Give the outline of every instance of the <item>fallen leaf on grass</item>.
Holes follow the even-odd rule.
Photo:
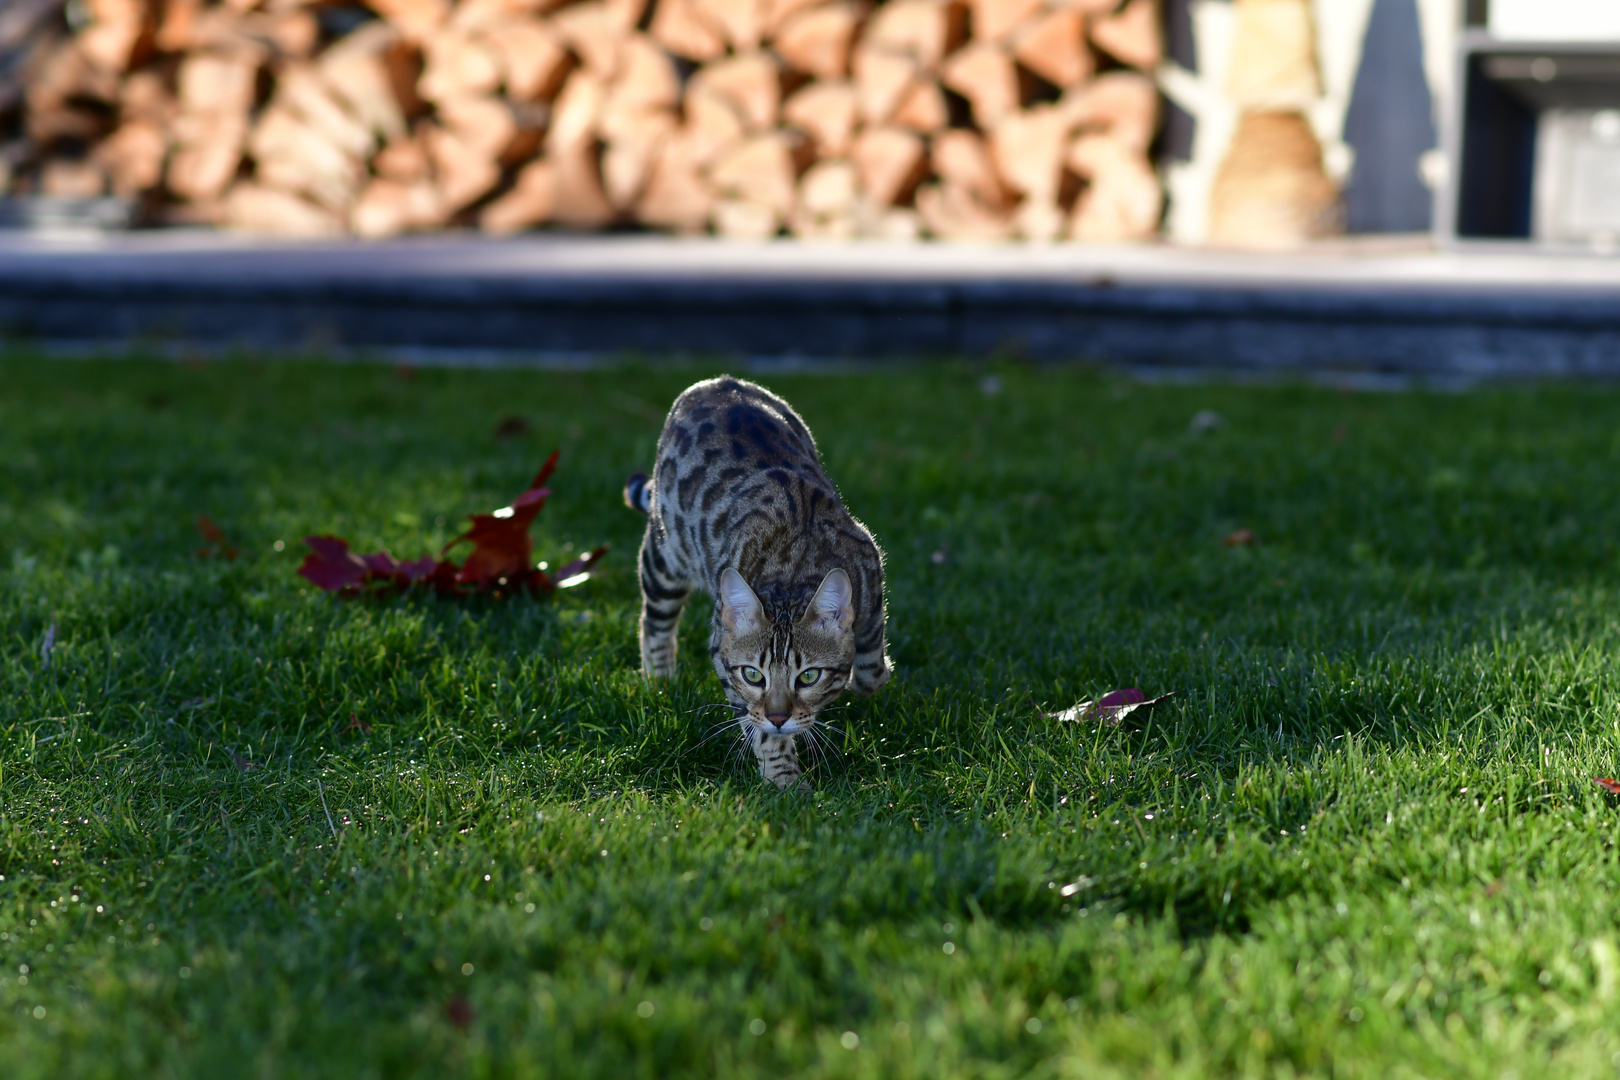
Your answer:
[[[1223,544],[1227,546],[1241,546],[1250,545],[1255,542],[1255,535],[1250,529],[1244,528],[1229,533],[1223,539]]]
[[[197,550],[198,557],[207,558],[218,555],[228,559],[238,558],[238,549],[226,541],[223,531],[208,515],[199,514],[196,518],[196,527],[206,542],[205,546]]]
[[[1112,691],[1093,701],[1085,701],[1059,712],[1042,714],[1047,718],[1063,722],[1081,722],[1094,721],[1100,724],[1117,725],[1132,713],[1140,709],[1147,709],[1175,695],[1173,691],[1150,699],[1139,689],[1129,688]]]
[[[1612,794],[1620,795],[1620,782],[1610,778],[1593,778],[1593,782],[1608,792]]]
[[[371,730],[369,724],[359,719],[357,713],[351,711],[349,724],[343,731],[344,734],[353,730],[359,730],[366,734],[370,734]]]
[[[364,555],[351,551],[346,540],[332,536],[306,536],[305,543],[312,549],[296,572],[322,590],[353,596],[374,583],[400,591],[419,585],[430,585],[442,596],[482,592],[502,597],[523,587],[540,594],[581,584],[592,576],[594,566],[609,548],[605,544],[550,573],[533,563],[529,528],[552,492],[543,485],[555,471],[558,453],[554,451],[526,490],[509,505],[488,514],[471,514],[472,527],[445,545],[438,559],[428,556],[403,563],[386,550]],[[444,556],[462,543],[471,543],[472,551],[459,567]]]

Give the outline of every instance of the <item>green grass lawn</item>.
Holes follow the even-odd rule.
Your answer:
[[[636,669],[634,552],[642,521],[618,500],[623,476],[648,465],[664,408],[701,369],[556,374],[282,364],[47,361],[13,353],[0,374],[0,1070],[6,1077],[223,1075],[669,1077],[1614,1077],[1620,1057],[1620,806],[1589,779],[1620,772],[1620,391],[1568,385],[1444,395],[1347,393],[1295,387],[1147,386],[1079,371],[1005,370],[996,396],[967,367],[764,379],[806,416],[847,502],[887,547],[894,683],[837,713],[837,754],[813,768],[814,796],[778,796],[715,730],[718,681],[691,664],[671,686],[647,686]],[[612,542],[601,576],[550,601],[334,600],[294,576],[305,534],[330,531],[407,556],[438,549],[464,521],[517,495],[554,445],[563,459],[535,537],[540,559]],[[1040,713],[1129,685],[1175,698],[1117,727],[1056,723]],[[195,515],[216,518],[242,557],[198,558]],[[701,654],[708,607],[698,603],[685,624],[687,657]],[[524,415],[528,433],[497,439],[498,421]],[[1201,409],[1226,423],[1193,431]]]

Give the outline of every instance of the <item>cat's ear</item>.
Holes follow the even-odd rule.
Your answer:
[[[761,605],[755,593],[736,570],[728,567],[721,575],[719,583],[719,598],[721,606],[721,619],[726,628],[735,633],[754,629],[762,619]]]
[[[840,568],[835,568],[828,573],[817,590],[808,613],[812,621],[827,630],[849,631],[855,617],[851,582],[846,572]]]

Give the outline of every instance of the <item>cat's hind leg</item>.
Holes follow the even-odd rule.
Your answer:
[[[693,586],[679,570],[650,522],[642,544],[639,562],[639,574],[643,603],[640,631],[640,643],[643,671],[646,676],[673,676],[676,671],[679,621]]]

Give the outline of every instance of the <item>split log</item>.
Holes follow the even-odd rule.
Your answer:
[[[1124,64],[1146,70],[1155,69],[1162,59],[1163,53],[1159,0],[1128,0],[1125,6],[1116,13],[1092,21],[1089,27],[1091,40],[1095,45]]]
[[[626,28],[626,32],[641,25],[651,0],[608,0],[609,6],[615,10],[622,25]]]
[[[746,53],[758,49],[763,39],[766,12],[762,0],[693,0],[694,5],[720,33],[736,53]]]
[[[1028,198],[1055,204],[1061,182],[1066,137],[1070,123],[1062,111],[1052,106],[1039,106],[1008,115],[991,131],[989,149],[998,174],[1012,188]]]
[[[174,122],[175,149],[166,167],[166,183],[170,191],[180,198],[200,203],[205,203],[221,197],[241,166],[243,146],[248,132],[247,117],[240,114],[182,113]]]
[[[825,2],[827,0],[762,0],[763,16],[762,31],[764,38],[768,40],[791,18],[804,10]]]
[[[620,44],[634,24],[625,24],[623,10],[602,0],[590,0],[563,9],[551,18],[551,24],[579,57],[586,68],[602,80],[611,80],[617,72]]]
[[[381,23],[356,31],[323,53],[318,63],[322,78],[338,100],[360,124],[379,139],[390,140],[404,136],[407,102],[401,101],[394,70],[401,58],[397,55],[403,46],[393,29]]]
[[[947,126],[949,119],[948,108],[942,91],[933,79],[925,77],[914,81],[903,97],[890,118],[892,123],[925,134],[931,134],[942,130]]]
[[[92,62],[107,71],[126,72],[150,52],[156,27],[152,8],[143,0],[89,0],[85,6],[90,23],[76,34],[79,47]]]
[[[672,53],[692,61],[703,62],[719,59],[725,52],[725,42],[718,28],[702,13],[697,10],[693,0],[658,0],[649,30],[650,35]]]
[[[26,101],[30,112],[46,112],[53,109],[66,107],[75,98],[111,104],[120,97],[120,82],[116,74],[97,65],[85,54],[76,41],[72,39],[50,45],[26,80]]]
[[[1323,170],[1320,145],[1303,116],[1293,112],[1243,114],[1229,150],[1212,186],[1210,204],[1210,238],[1213,243],[1247,248],[1283,248],[1338,232],[1342,227],[1337,189]]]
[[[819,162],[808,170],[801,180],[791,225],[793,234],[804,239],[830,240],[853,240],[858,232],[859,183],[857,170],[850,161],[831,160]]]
[[[219,198],[238,172],[248,131],[248,116],[257,98],[258,57],[243,53],[228,56],[199,53],[184,58],[176,73],[179,114],[174,123],[175,150],[167,166],[167,183],[172,194],[202,204]]]
[[[423,52],[424,65],[417,89],[423,98],[435,102],[457,97],[492,93],[500,86],[502,67],[499,53],[481,39],[466,34],[442,30],[425,40]]]
[[[712,191],[703,180],[690,152],[677,136],[666,141],[646,185],[644,192],[636,208],[636,216],[642,223],[690,234],[703,231],[709,223],[715,200]]]
[[[609,92],[610,104],[641,109],[663,109],[676,107],[680,98],[680,80],[671,58],[652,38],[641,34],[631,34],[621,42],[617,76]]]
[[[253,109],[257,95],[258,64],[253,58],[241,55],[219,55],[200,53],[186,57],[177,70],[178,103],[183,111],[194,114],[215,113],[245,116]]]
[[[551,219],[562,226],[583,229],[599,229],[612,223],[617,217],[603,190],[599,169],[595,139],[590,139],[559,147],[549,152],[547,156],[554,169],[555,200]]]
[[[918,65],[914,58],[868,46],[862,43],[854,50],[853,65],[854,80],[861,118],[868,124],[880,124],[891,116],[920,75]]]
[[[774,238],[780,231],[782,224],[780,216],[774,208],[738,199],[721,198],[714,206],[712,218],[716,233],[726,239],[753,242],[762,242]]]
[[[404,184],[411,184],[428,179],[431,174],[430,160],[422,140],[413,136],[397,139],[384,146],[372,159],[371,166],[377,176],[392,179]]]
[[[916,196],[917,209],[924,225],[932,235],[944,240],[974,242],[994,242],[1010,238],[1012,230],[1010,216],[1004,211],[992,210],[979,201],[968,189],[948,181],[941,184],[930,184],[919,189]]]
[[[715,94],[731,102],[752,130],[767,130],[776,124],[781,97],[781,75],[776,60],[763,52],[732,57],[706,66],[695,73],[688,84],[688,93],[703,92]]]
[[[1069,225],[1069,237],[1074,240],[1112,242],[1148,239],[1157,233],[1163,208],[1163,191],[1144,155],[1134,148],[1106,135],[1084,135],[1075,141],[1067,156],[1068,167],[1089,182],[1076,201]]]
[[[499,164],[508,157],[520,136],[520,127],[510,105],[502,99],[494,97],[465,97],[442,103],[438,111],[438,122],[447,130],[453,133],[462,144],[475,154]],[[527,151],[532,154],[539,147],[537,134],[527,142]]]
[[[1032,196],[1024,200],[1014,211],[1013,220],[1015,234],[1025,240],[1038,243],[1049,243],[1058,239],[1063,235],[1065,224],[1065,214],[1054,198]]]
[[[306,196],[321,206],[345,217],[366,177],[364,160],[350,154],[327,138],[285,103],[272,103],[254,127],[248,141],[248,148],[255,162],[255,176],[262,185]]]
[[[366,0],[367,5],[399,30],[406,39],[418,43],[427,42],[448,19],[452,6],[449,0]]]
[[[927,159],[922,139],[914,133],[894,127],[867,128],[855,139],[852,156],[861,180],[861,188],[876,207],[887,208],[907,200],[926,173]]]
[[[170,53],[181,53],[193,47],[193,34],[202,6],[202,0],[168,0],[162,7],[161,16],[154,32],[154,47],[160,51]]]
[[[843,157],[848,151],[856,124],[857,112],[857,93],[853,86],[845,82],[814,82],[801,89],[787,100],[782,111],[784,121],[802,130],[810,136],[818,153],[826,157]]]
[[[1134,72],[1112,71],[1065,95],[1058,107],[1066,116],[1072,126],[1105,134],[1138,153],[1145,155],[1156,133],[1159,115],[1159,92],[1151,77]]]
[[[888,52],[909,56],[925,69],[935,70],[947,55],[962,44],[967,35],[966,10],[957,0],[893,0],[878,7],[862,34],[863,43]]]
[[[375,178],[362,190],[349,214],[349,228],[360,237],[376,239],[416,230],[435,228],[444,224],[447,216],[437,187],[424,179],[405,181],[384,177]]]
[[[772,44],[775,51],[790,66],[818,78],[837,79],[848,73],[851,48],[861,15],[857,4],[845,2],[809,9],[787,20],[775,34]]]
[[[863,200],[862,212],[857,222],[861,236],[880,241],[905,244],[914,243],[922,237],[922,223],[919,214],[911,208],[894,207],[878,210]]]
[[[516,20],[487,27],[479,39],[494,52],[500,63],[502,82],[508,95],[519,101],[550,100],[560,88],[572,65],[572,59],[563,43],[547,24],[537,20]]]
[[[494,158],[456,131],[430,124],[424,126],[421,136],[435,175],[439,192],[447,213],[454,214],[477,202],[496,188],[501,180],[501,170]]]
[[[109,117],[99,108],[87,106],[91,103],[113,104],[118,101],[120,88],[117,76],[93,63],[78,46],[74,39],[48,45],[36,68],[30,72],[24,90],[26,135],[37,145],[46,145],[58,139],[72,139],[90,143],[107,133]]]
[[[1015,195],[1000,178],[989,150],[980,136],[972,131],[958,129],[944,132],[934,140],[930,149],[932,170],[950,187],[962,190],[992,212],[1001,212],[1011,205]]]
[[[566,81],[554,105],[547,141],[548,151],[552,156],[592,140],[605,98],[603,82],[586,68],[575,70]]]
[[[322,238],[342,235],[344,222],[336,215],[287,192],[244,181],[231,189],[224,202],[224,223],[230,228],[289,237]]]
[[[177,110],[177,104],[164,79],[157,71],[143,70],[132,74],[122,82],[118,104],[120,118],[126,121],[140,119],[163,125],[171,120]]]
[[[132,119],[123,123],[113,135],[96,146],[93,152],[94,158],[106,172],[113,193],[120,196],[131,197],[140,195],[161,184],[165,161],[169,151],[169,140],[166,127],[158,121],[146,119]]]
[[[267,60],[273,57],[305,59],[312,55],[320,41],[320,25],[312,12],[304,10],[275,14],[238,12],[226,7],[206,7],[197,0],[181,0],[165,5],[164,15],[153,38],[154,47],[161,52],[180,54],[197,51],[244,52],[256,54]]]
[[[558,0],[460,0],[448,20],[448,26],[463,30],[477,30],[524,21],[532,21],[532,17],[559,6]]]
[[[324,140],[350,157],[359,160],[366,160],[375,149],[376,139],[374,132],[350,113],[317,69],[305,64],[283,69],[278,77],[275,101],[293,112]]]
[[[976,42],[989,43],[1002,41],[1021,23],[1036,13],[1042,5],[1043,0],[971,0],[972,22],[972,36]]]
[[[99,198],[106,194],[109,178],[101,165],[93,160],[71,160],[58,158],[46,162],[39,175],[39,190],[42,195],[66,199],[88,199]]]
[[[1019,85],[1016,70],[1010,57],[998,46],[980,42],[969,46],[952,55],[944,64],[942,74],[944,84],[969,100],[975,121],[983,128],[990,129],[1002,118],[1015,110],[1019,103]]]
[[[717,154],[743,137],[746,127],[739,112],[730,100],[707,91],[700,86],[689,90],[684,102],[685,121],[682,129],[681,150],[690,165],[700,167],[708,164]]]
[[[786,132],[774,131],[749,137],[720,155],[709,168],[709,179],[722,194],[749,204],[768,208],[779,218],[785,219],[793,211],[797,176],[793,150]]]
[[[1058,10],[1042,15],[1015,31],[1011,40],[1012,53],[1015,59],[1034,74],[1060,88],[1075,87],[1090,78],[1095,68],[1095,60],[1085,38],[1085,16],[1079,12],[1071,10]]]
[[[484,208],[479,217],[480,229],[493,235],[508,235],[543,224],[553,216],[556,203],[556,178],[553,163],[540,159],[528,165],[519,172],[511,189]]]
[[[613,117],[613,123],[604,122],[602,134],[608,141],[601,162],[603,189],[608,200],[618,211],[628,210],[638,201],[658,159],[664,143],[676,129],[675,117],[669,111],[658,110],[637,113],[621,112],[607,114]]]

